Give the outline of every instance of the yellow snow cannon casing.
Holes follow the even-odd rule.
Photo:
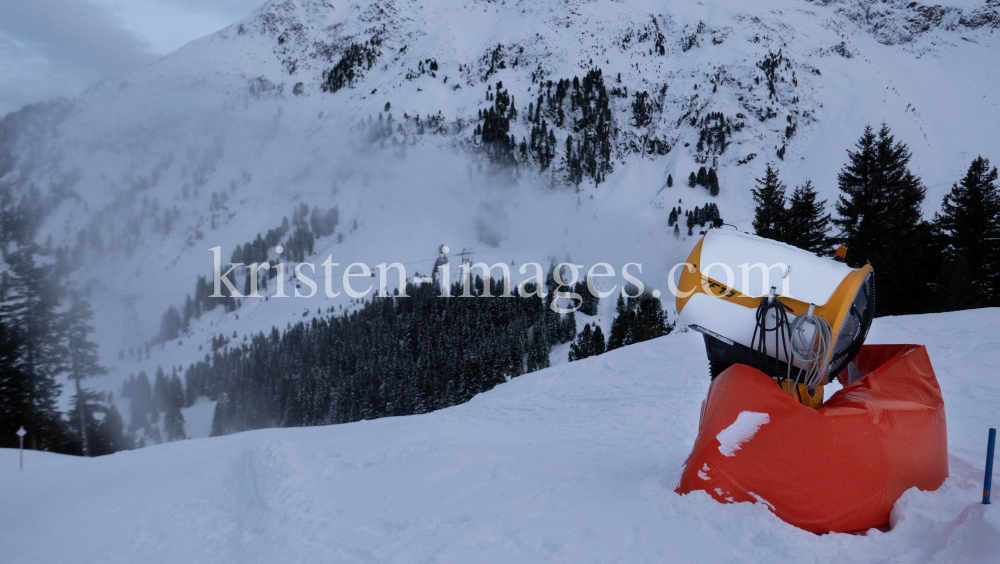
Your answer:
[[[681,271],[676,290],[676,307],[681,323],[704,334],[713,379],[731,364],[759,365],[764,351],[783,373],[810,371],[812,380],[804,383],[811,389],[832,379],[852,361],[865,339],[874,315],[874,273],[870,264],[856,270],[842,262],[843,249],[833,258],[822,257],[789,245],[734,230],[710,229],[695,246],[685,264],[677,266]],[[799,348],[782,347],[777,339],[764,338],[762,326],[771,331],[783,324],[788,340],[794,339]],[[765,308],[761,304],[773,303],[772,295],[779,301],[784,314],[775,307]],[[795,318],[805,316],[798,324]]]

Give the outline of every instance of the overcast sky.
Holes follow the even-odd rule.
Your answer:
[[[80,93],[103,77],[121,76],[197,38],[207,35],[249,15],[266,0],[0,0],[0,116],[29,104],[60,96],[72,96]]]

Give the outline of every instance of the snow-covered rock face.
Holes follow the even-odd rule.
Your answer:
[[[745,184],[765,161],[776,161],[779,148],[785,161],[809,160],[783,166],[795,182],[811,175],[819,185],[828,184],[864,124],[886,120],[921,158],[921,149],[952,146],[950,135],[930,136],[928,129],[968,129],[952,111],[946,124],[938,108],[966,106],[980,123],[995,124],[996,110],[976,87],[989,85],[995,71],[973,63],[993,48],[1000,19],[997,2],[952,1],[958,6],[926,6],[913,2],[806,2],[799,0],[770,0],[749,4],[730,2],[460,2],[280,0],[263,5],[251,18],[194,43],[129,77],[101,84],[79,100],[72,120],[55,130],[62,138],[49,143],[59,162],[21,160],[35,185],[70,184],[92,208],[106,206],[117,187],[94,189],[84,168],[113,181],[157,177],[172,164],[194,170],[202,184],[224,185],[233,180],[208,172],[214,161],[244,159],[244,169],[256,161],[254,154],[233,154],[234,146],[257,149],[274,138],[277,107],[303,113],[303,121],[284,124],[295,131],[293,154],[317,146],[314,134],[334,132],[391,108],[395,129],[387,136],[399,142],[422,131],[443,133],[420,143],[474,145],[479,112],[494,105],[487,98],[499,82],[518,114],[509,125],[514,141],[530,140],[533,124],[527,111],[548,81],[572,80],[600,68],[612,111],[610,171],[644,156],[661,156],[664,167],[678,168],[678,185],[697,164],[715,165],[725,185]],[[564,122],[546,108],[542,115],[557,141],[553,169],[564,169],[565,139],[574,132],[580,141],[580,117],[568,109]],[[988,152],[990,140],[974,134],[968,146],[934,159],[952,173],[960,168],[957,153]],[[953,180],[933,167],[929,184]],[[928,65],[914,65],[928,54],[938,60]],[[745,204],[724,214],[745,216]],[[104,152],[113,163],[90,158]],[[941,95],[927,97],[928,86]],[[71,146],[85,151],[78,159]]]
[[[1000,27],[1000,14],[996,11],[1000,3],[995,0],[953,0],[944,6],[939,4],[927,5],[909,0],[895,0],[890,2],[840,2],[839,12],[876,38],[881,43],[888,45],[913,43],[936,31],[972,31],[983,27],[995,29]],[[918,46],[913,50],[922,51],[928,47]]]
[[[106,389],[116,389],[128,372],[186,363],[204,356],[211,335],[256,332],[313,314],[319,306],[272,300],[211,321],[202,320],[191,336],[134,365],[118,354],[151,339],[167,306],[183,304],[197,276],[210,273],[210,247],[221,246],[224,259],[239,245],[275,227],[300,204],[340,210],[338,234],[316,243],[317,264],[330,253],[342,263],[400,261],[427,275],[441,243],[477,251],[476,260],[547,263],[549,256],[585,264],[641,262],[647,288],[664,290],[670,266],[686,257],[694,241],[666,226],[669,210],[717,203],[726,222],[749,230],[753,207],[749,189],[768,163],[776,164],[790,188],[810,178],[825,198],[836,198],[836,174],[865,125],[886,121],[914,153],[913,166],[928,186],[927,215],[977,154],[1000,159],[1000,109],[996,104],[998,3],[952,0],[945,8],[904,2],[707,1],[464,2],[282,0],[265,4],[252,17],[199,40],[127,77],[99,84],[77,100],[27,109],[5,118],[0,143],[0,184],[17,199],[37,189],[41,223],[38,240],[68,247],[81,262],[76,279],[93,292],[103,362],[112,368]],[[515,145],[516,175],[491,177],[481,112],[501,107]],[[571,181],[566,145],[569,135],[598,157],[594,169]],[[703,165],[717,169],[722,193],[687,187],[685,179]],[[543,119],[550,136],[531,143]],[[589,118],[574,99],[586,90]],[[541,145],[552,143],[544,171]]]
[[[519,115],[509,127],[516,142],[530,137],[532,125],[526,110],[549,80],[581,78],[593,69],[601,69],[613,114],[610,134],[615,162],[669,151],[667,160],[713,164],[721,170],[776,160],[776,150],[788,144],[789,156],[815,158],[823,131],[853,117],[825,109],[850,93],[849,109],[860,101],[873,102],[838,139],[835,151],[850,147],[858,124],[886,120],[912,145],[920,142],[896,116],[925,109],[898,88],[919,84],[870,84],[871,76],[926,55],[965,62],[959,41],[992,48],[1000,19],[997,2],[951,1],[957,6],[926,6],[913,2],[804,2],[800,0],[770,0],[749,5],[730,2],[463,2],[276,0],[261,7],[252,17],[190,45],[131,76],[99,85],[79,101],[76,115],[60,130],[88,150],[115,152],[117,164],[97,167],[105,177],[150,175],[159,163],[142,153],[163,153],[165,139],[185,146],[187,157],[176,164],[205,170],[214,148],[198,147],[198,139],[215,133],[224,149],[237,134],[230,126],[249,117],[234,110],[258,105],[252,116],[264,130],[244,131],[253,145],[267,139],[274,106],[290,106],[337,118],[335,124],[312,119],[314,129],[340,128],[384,111],[387,102],[399,128],[389,136],[400,142],[419,127],[401,116],[441,117],[437,129],[447,141],[471,146],[479,112],[491,106],[486,93],[501,81]],[[557,139],[556,169],[562,163],[566,137],[581,128],[574,114],[558,126],[543,112]],[[96,165],[70,160],[59,165],[64,182],[74,169]],[[880,104],[871,95],[888,88],[896,99]],[[76,190],[89,200],[93,189]],[[213,182],[212,174],[202,174],[201,181]],[[750,175],[729,173],[730,180]],[[50,149],[67,149],[65,141]]]

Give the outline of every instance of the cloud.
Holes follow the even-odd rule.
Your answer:
[[[155,53],[164,54],[174,51],[190,41],[212,33],[250,15],[265,0],[88,0],[104,9],[113,16],[120,26],[148,43]]]
[[[153,60],[155,56],[144,41],[117,26],[108,13],[92,3],[76,0],[0,0],[0,72],[0,116],[27,104],[62,95],[74,95],[105,76],[121,76]]]
[[[174,51],[190,41],[214,32],[250,15],[265,0],[0,0],[0,116],[28,104],[60,96],[75,96],[102,78],[123,76],[160,56]]]
[[[108,14],[93,4],[71,0],[0,0],[0,12],[4,13],[4,17],[0,22],[0,30],[19,39],[37,50],[47,58],[98,74],[114,74],[126,69],[133,69],[149,61],[153,57],[144,43],[132,35],[114,25]]]

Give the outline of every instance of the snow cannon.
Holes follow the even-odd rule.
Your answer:
[[[782,243],[733,230],[710,229],[695,246],[682,268],[676,294],[676,307],[681,323],[703,334],[713,379],[732,364],[744,364],[758,369],[775,379],[787,390],[813,390],[831,380],[852,361],[863,344],[874,316],[874,272],[869,264],[855,270],[843,262],[844,248],[839,249],[837,257],[828,258]],[[822,393],[815,404],[822,404]]]
[[[704,335],[713,380],[702,406],[696,441],[675,491],[680,494],[701,490],[720,502],[760,502],[789,524],[817,533],[862,531],[888,525],[894,503],[907,488],[938,489],[948,475],[947,433],[943,397],[925,348],[918,345],[863,345],[874,315],[874,273],[869,265],[856,270],[843,263],[843,247],[835,258],[823,258],[784,244],[735,231],[711,230],[694,246],[677,284],[677,308],[681,322]],[[844,387],[824,403],[822,385],[836,377]]]

